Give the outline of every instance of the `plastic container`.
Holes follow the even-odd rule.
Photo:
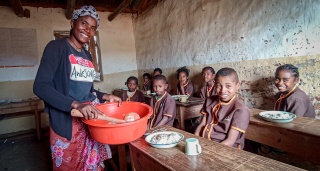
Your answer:
[[[121,124],[109,124],[108,121],[98,120],[90,119],[92,120],[87,120],[83,119],[83,122],[88,125],[89,132],[92,138],[101,143],[110,144],[122,144],[130,142],[135,140],[139,138],[146,132],[148,120],[152,114],[153,110],[150,106],[143,103],[135,102],[122,102],[122,106],[118,107],[118,103],[107,103],[96,106],[96,107],[108,116],[114,117],[116,118],[123,119],[126,114],[132,112],[139,113],[140,119],[133,122],[129,122]]]

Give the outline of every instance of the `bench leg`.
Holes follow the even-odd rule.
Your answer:
[[[36,109],[35,114],[35,123],[37,135],[37,138],[40,142],[41,138],[41,113],[39,113]]]

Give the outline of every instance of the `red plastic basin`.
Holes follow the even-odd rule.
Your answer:
[[[122,106],[118,107],[118,103],[107,103],[95,106],[100,110],[108,116],[114,117],[116,118],[123,119],[126,114],[132,112],[139,113],[140,119],[133,122],[129,122],[121,124],[109,124],[108,121],[98,120],[93,119],[89,120],[83,119],[83,122],[88,125],[88,127],[91,137],[95,140],[101,143],[110,144],[122,144],[130,142],[135,140],[139,138],[146,132],[148,120],[152,114],[153,110],[150,106],[143,103],[135,102],[122,102]]]

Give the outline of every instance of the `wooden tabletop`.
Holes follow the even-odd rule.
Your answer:
[[[176,105],[179,106],[190,106],[204,104],[205,100],[201,98],[195,97],[189,97],[186,102],[184,102],[176,101]]]
[[[180,171],[197,170],[291,170],[302,170],[302,169],[283,163],[261,156],[231,147],[226,146],[216,142],[196,136],[192,134],[167,126],[161,126],[166,128],[167,130],[181,133],[186,137],[176,147],[165,149],[160,149],[152,147],[145,141],[143,137],[135,141],[129,143],[131,159],[135,170],[151,170],[155,171],[160,170],[176,170]],[[199,138],[198,139],[202,148],[202,153],[197,156],[188,156],[184,154],[185,143],[185,139],[191,137]],[[157,127],[156,129],[161,128]]]
[[[315,164],[320,164],[320,120],[318,119],[306,117],[301,117],[297,116],[292,122],[286,123],[276,123],[265,121],[259,115],[259,113],[264,110],[256,109],[251,109],[251,116],[249,126],[246,132],[245,137],[250,140],[264,144],[283,150],[296,156],[304,160],[309,161]]]

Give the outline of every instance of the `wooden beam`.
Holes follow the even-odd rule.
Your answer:
[[[68,0],[67,2],[66,17],[69,21],[72,17],[72,14],[75,8],[75,1],[77,0]]]
[[[116,9],[113,13],[108,16],[108,20],[111,22],[114,18],[126,8],[128,7],[128,5],[133,1],[131,0],[123,0],[123,1]]]
[[[15,13],[18,17],[25,17],[30,18],[30,10],[26,9],[23,9],[22,5],[20,1],[21,0],[10,0],[10,2]]]

